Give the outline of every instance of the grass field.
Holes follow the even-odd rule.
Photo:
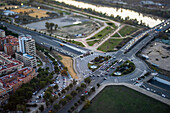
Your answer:
[[[101,32],[98,33],[94,36],[97,40],[99,38],[100,39],[105,38],[103,37],[110,33],[113,29],[110,27],[106,27],[106,28],[101,31]]]
[[[119,37],[121,36],[117,33],[112,36],[113,37]]]
[[[107,22],[107,24],[113,27],[113,28],[117,28],[114,23]]]
[[[86,43],[90,46],[93,46],[97,41],[98,43],[98,40],[93,40],[95,41],[89,41]]]
[[[90,38],[86,40],[96,39],[100,39],[105,38],[103,37],[110,33],[113,29],[111,27],[107,27],[95,35],[91,38]]]
[[[106,52],[110,51],[114,51],[114,48],[124,39],[109,39],[99,47],[98,50]]]
[[[71,43],[78,45],[82,47],[86,47],[83,45],[83,43],[76,41],[72,41]]]
[[[138,30],[139,29],[134,27],[128,26],[124,26],[119,32],[123,37],[127,35],[129,35]]]
[[[32,8],[18,8],[20,9],[16,9],[10,10],[14,12],[21,13],[22,11],[22,13],[26,12],[30,14],[27,14],[32,17],[36,17],[34,18],[38,17],[39,18],[43,17],[47,17],[50,15],[46,14],[48,12],[43,10]]]
[[[83,110],[79,113],[169,113],[170,109],[170,107],[154,99],[140,93],[126,87],[122,86],[111,86],[107,87],[96,96],[92,101],[92,103],[88,109],[84,110]]]
[[[87,39],[88,40],[94,39],[98,39],[100,40],[89,41],[87,42],[89,46],[93,46],[96,42],[98,42],[107,35],[113,30],[111,27],[107,27],[101,31],[94,36],[94,37]]]

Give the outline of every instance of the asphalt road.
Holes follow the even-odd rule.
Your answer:
[[[129,50],[127,54],[124,54],[124,51],[120,50],[113,55],[114,56],[116,56],[116,58],[125,60],[128,59],[133,59],[133,61],[137,67],[137,69],[129,76],[125,76],[121,78],[107,77],[109,78],[105,81],[116,82],[125,82],[130,81],[130,79],[135,77],[140,76],[140,75],[143,71],[143,70],[147,69],[147,68],[144,63],[140,62],[139,60],[134,57],[137,52],[142,48],[151,40],[157,35],[156,31],[152,30],[154,31],[150,32],[148,37],[146,37],[139,42]],[[31,35],[34,37],[37,42],[44,42],[54,46],[59,46],[59,43],[55,42],[47,37],[43,36],[40,36],[36,33],[31,31]],[[95,76],[94,82],[93,80],[91,84],[91,86],[96,86],[96,84],[104,81],[102,77],[96,77],[99,74],[101,74],[100,70],[98,70],[94,72]],[[74,99],[62,108],[59,112],[62,113],[67,113],[67,111],[71,108],[74,103],[78,98],[79,97],[75,97]],[[18,32],[26,34],[29,34],[30,32],[30,31],[11,25],[10,26],[6,25],[11,29],[15,29]],[[75,53],[78,55],[83,54],[79,52],[74,50],[67,47],[65,47],[66,50],[70,50],[70,52]],[[52,109],[52,106],[51,106],[46,109],[45,109],[44,113],[48,112],[48,110]],[[162,30],[164,30],[170,27],[168,24],[167,26],[163,27]],[[87,88],[84,90],[88,90],[88,88]]]
[[[54,49],[58,48],[60,52],[60,49],[62,53],[63,51],[65,55],[67,52],[71,54],[70,56],[72,55],[77,56],[83,54],[81,53],[86,53],[88,50],[89,52],[89,50],[75,45],[70,43],[64,43],[60,40],[49,36],[45,35],[44,34],[33,31],[19,27],[17,27],[17,26],[6,23],[3,22],[3,26],[4,25],[10,30],[21,35],[22,34],[29,34],[31,35],[34,40],[35,38],[36,43],[41,44],[43,43],[45,46],[50,47],[50,46],[54,47]],[[59,45],[61,44],[65,45],[62,47]]]

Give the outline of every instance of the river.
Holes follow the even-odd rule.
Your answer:
[[[85,9],[86,8],[90,8],[98,12],[106,13],[106,14],[110,16],[110,15],[114,15],[115,18],[118,15],[122,17],[124,19],[129,16],[130,19],[136,19],[140,22],[141,21],[150,27],[153,27],[158,24],[162,22],[162,20],[157,17],[154,17],[154,18],[151,16],[145,15],[141,13],[135,12],[136,11],[120,8],[118,10],[118,8],[103,6],[95,5],[87,3],[71,0],[57,0],[55,1],[62,2],[63,2],[67,4],[75,6],[81,8]]]

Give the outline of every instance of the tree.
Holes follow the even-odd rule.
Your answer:
[[[51,93],[53,92],[53,88],[52,87],[48,87],[47,91]]]
[[[47,72],[49,69],[49,67],[46,67]]]
[[[47,21],[45,24],[45,26],[49,31],[50,25]]]
[[[75,106],[78,106],[78,103],[74,103]]]
[[[87,109],[90,105],[90,101],[88,100],[86,100],[85,104],[83,109]]]
[[[23,105],[17,104],[17,106],[16,106],[18,111],[24,111],[25,110],[25,106]]]
[[[84,79],[85,83],[90,84],[91,80],[90,77],[88,77]]]
[[[50,98],[51,94],[49,91],[46,91],[44,95],[44,99],[46,99]]]
[[[81,96],[80,98],[83,102],[85,100],[85,96]]]
[[[57,104],[54,104],[53,108],[57,110],[61,109],[60,108],[60,105],[56,103]]]
[[[46,85],[46,81],[40,81],[40,88],[44,88]]]
[[[50,96],[49,100],[51,104],[53,103],[55,99],[54,98],[53,96]]]
[[[75,107],[73,106],[72,105],[71,110],[75,110]]]
[[[76,85],[77,82],[74,78],[73,81],[73,85]]]
[[[81,83],[81,88],[86,88],[86,84],[85,83]]]
[[[65,89],[68,91],[69,89],[68,85]]]
[[[67,102],[68,101],[64,98],[60,100],[59,103],[60,104],[62,104],[64,106]]]
[[[72,91],[71,94],[73,97],[77,95],[77,92],[76,91]]]
[[[55,24],[55,30],[57,30],[58,26],[58,24]]]
[[[70,82],[69,87],[72,88],[73,86],[72,82],[71,84]]]
[[[46,105],[48,108],[49,104],[49,100],[46,100]]]
[[[68,93],[65,97],[67,100],[68,101],[72,99],[72,96],[69,94]]]
[[[63,69],[62,71],[61,69],[61,75],[66,76],[67,76],[67,70]]]
[[[100,87],[100,85],[101,84],[97,83],[97,87]]]
[[[42,104],[39,108],[40,111],[42,112],[44,110],[44,106]]]
[[[75,89],[79,92],[83,90],[82,88],[78,86],[78,87]]]
[[[95,91],[95,87],[92,87],[91,90],[92,91],[94,92]]]
[[[57,83],[54,87],[56,91],[57,90],[58,90],[59,87]]]
[[[60,92],[64,94],[65,93],[66,93],[65,89],[64,89]]]
[[[52,48],[54,47],[50,46],[50,51],[54,49]]]
[[[54,24],[55,23],[50,23],[50,30],[53,30]]]

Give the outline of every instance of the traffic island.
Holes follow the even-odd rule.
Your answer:
[[[110,56],[100,56],[98,57],[97,57],[93,60],[88,63],[88,68],[92,71],[94,71],[98,69],[103,63],[103,62],[108,60],[112,57]]]
[[[116,69],[112,74],[112,76],[121,76],[126,75],[134,71],[136,67],[134,63],[128,60],[121,65],[116,68]]]

